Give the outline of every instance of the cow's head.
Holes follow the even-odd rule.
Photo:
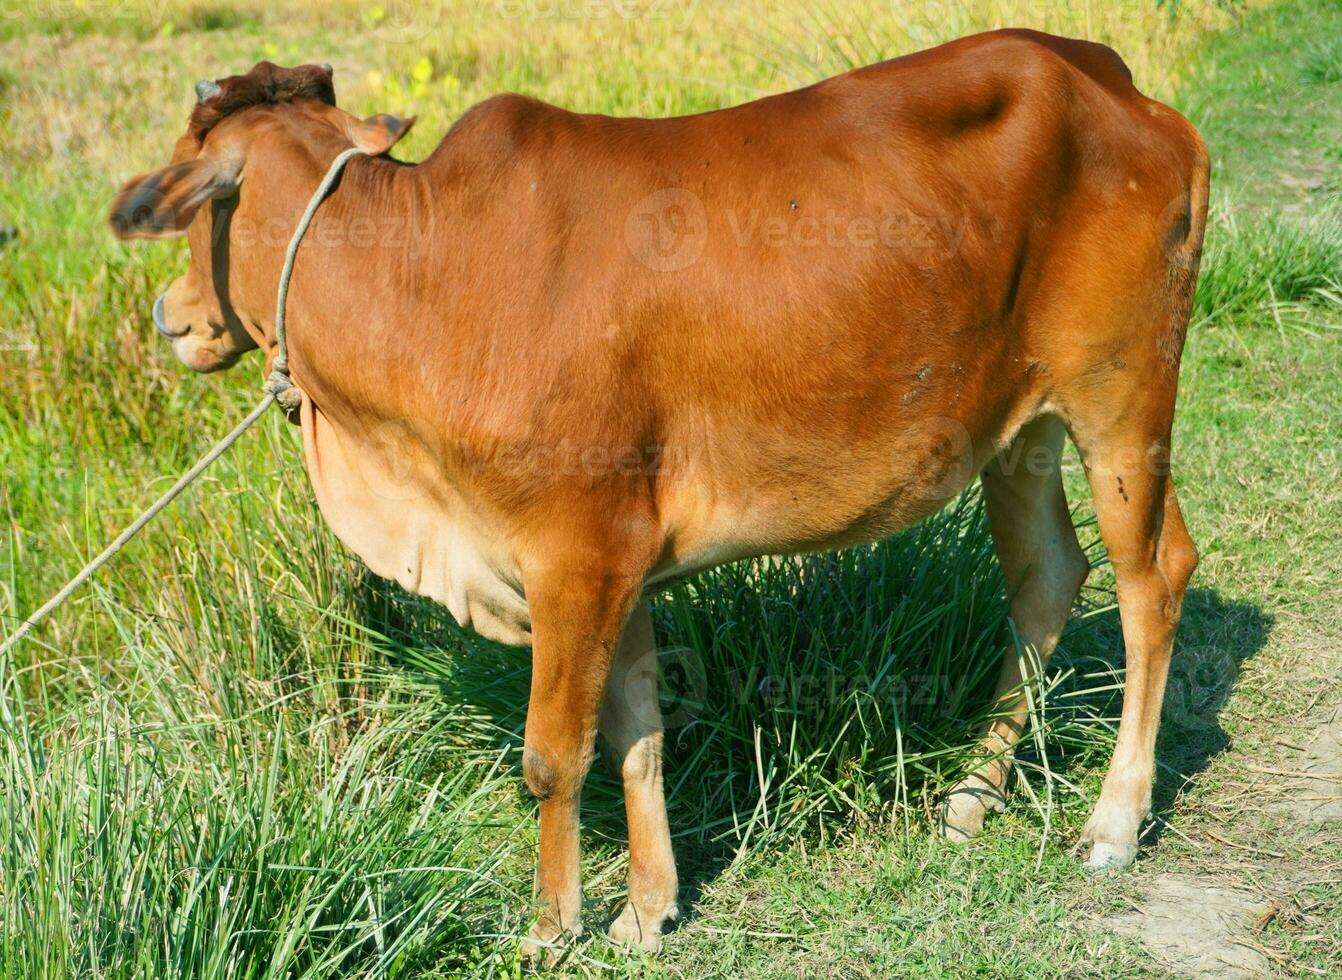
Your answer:
[[[242,354],[268,341],[262,323],[271,323],[275,297],[247,296],[245,264],[260,254],[282,253],[294,223],[333,156],[353,145],[372,155],[386,153],[414,123],[383,114],[361,120],[336,107],[330,65],[310,65],[287,69],[263,61],[244,75],[196,83],[196,100],[185,135],[177,140],[169,166],[128,180],[115,199],[108,220],[119,238],[164,238],[187,234],[190,252],[189,268],[153,303],[153,321],[181,361],[198,372],[229,368]],[[246,238],[234,243],[235,229],[245,229]],[[276,217],[288,223],[280,235]]]

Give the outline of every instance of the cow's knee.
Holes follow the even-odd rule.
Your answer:
[[[530,792],[537,800],[542,802],[552,799],[566,799],[575,794],[583,781],[591,762],[591,753],[578,751],[563,754],[528,743],[524,748],[522,763],[524,779]]]
[[[555,770],[542,753],[527,745],[523,753],[523,776],[530,792],[538,800],[545,801],[553,795],[556,781]]]

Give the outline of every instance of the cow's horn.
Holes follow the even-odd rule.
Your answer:
[[[221,90],[219,84],[213,81],[205,80],[199,80],[195,86],[195,92],[199,102],[203,102],[219,94]]]
[[[321,63],[319,67],[326,73],[329,75],[333,74],[333,66],[329,63]]]

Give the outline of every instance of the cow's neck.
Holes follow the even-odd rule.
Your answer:
[[[293,378],[323,410],[338,416],[405,414],[409,406],[405,393],[423,388],[416,380],[430,352],[422,321],[438,307],[441,321],[444,271],[439,261],[445,248],[461,247],[462,222],[452,218],[451,168],[445,158],[411,168],[387,160],[356,157],[349,162],[334,192],[323,202],[307,232],[294,267],[286,309],[287,339]],[[248,280],[266,285],[262,295],[249,296],[252,317],[267,349],[274,350],[274,301],[288,235],[280,235],[253,258],[268,268],[253,270]],[[284,201],[263,202],[262,213],[293,215],[282,227],[293,229],[308,197],[289,188]],[[317,187],[326,166],[308,164],[301,187]]]

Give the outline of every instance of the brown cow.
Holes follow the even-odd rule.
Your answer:
[[[1209,159],[1196,130],[1176,112],[1139,94],[1120,58],[1104,46],[1017,30],[975,36],[731,109],[660,121],[577,114],[518,96],[496,96],[465,113],[426,161],[412,167],[382,156],[409,126],[388,116],[361,121],[335,108],[330,68],[257,66],[247,74],[205,84],[169,167],[128,182],[110,216],[123,238],[187,232],[192,263],[156,306],[156,322],[188,367],[211,372],[257,346],[274,356],[273,310],[284,245],[330,162],[345,147],[360,146],[298,251],[287,324],[307,467],[322,511],[340,538],[376,572],[445,603],[458,620],[495,639],[534,647],[523,771],[540,804],[539,917],[527,949],[580,930],[578,797],[600,730],[621,759],[629,826],[629,899],[610,934],[652,950],[676,909],[677,881],[663,799],[653,631],[643,594],[649,586],[745,556],[806,552],[877,540],[937,510],[980,473],[1017,630],[1043,661],[1053,648],[1089,566],[1074,536],[1058,467],[1067,434],[1081,451],[1116,577],[1129,670],[1115,756],[1084,838],[1092,869],[1128,865],[1151,797],[1153,752],[1174,633],[1196,556],[1167,471],[1178,371],[1204,231]],[[1005,791],[1007,755],[1027,719],[1017,658],[1010,650],[1000,670],[1001,717],[985,738],[999,756],[951,792],[942,817],[951,836],[971,836]]]

